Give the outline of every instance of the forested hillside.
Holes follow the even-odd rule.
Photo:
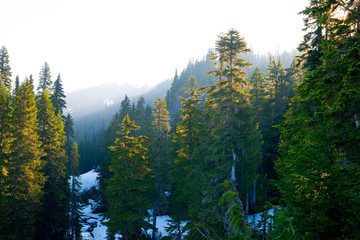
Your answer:
[[[360,219],[358,215],[360,203],[360,132],[359,123],[360,89],[360,1],[319,0],[311,1],[303,13],[306,33],[297,51],[275,55],[253,53],[238,30],[232,28],[219,34],[207,56],[200,60],[192,61],[180,73],[176,70],[173,78],[136,97],[124,94],[116,105],[112,97],[93,97],[88,103],[93,106],[91,113],[82,119],[80,115],[73,118],[70,112],[82,109],[78,104],[68,108],[60,74],[53,83],[49,65],[45,62],[40,72],[36,91],[32,74],[21,82],[18,76],[13,82],[9,54],[4,46],[0,51],[0,240],[45,239],[82,239],[81,226],[81,205],[84,201],[97,215],[97,219],[86,219],[89,234],[103,218],[101,225],[109,240],[128,239],[209,239],[233,240],[238,239],[360,239]],[[80,193],[79,172],[94,170],[85,175],[97,176],[96,185]],[[158,229],[158,220],[168,218],[165,237]],[[77,119],[82,126],[74,127]],[[79,147],[73,137],[79,138]]]

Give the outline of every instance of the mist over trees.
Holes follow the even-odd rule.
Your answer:
[[[0,239],[81,239],[81,218],[80,173],[95,169],[99,176],[99,188],[93,192],[97,199],[96,211],[103,214],[108,239],[357,239],[360,234],[359,201],[359,153],[360,60],[359,1],[311,1],[303,13],[307,31],[297,51],[273,55],[252,53],[238,30],[231,29],[218,35],[214,46],[203,59],[192,61],[179,73],[176,69],[173,77],[139,96],[132,94],[137,89],[116,89],[108,93],[105,86],[71,93],[69,99],[64,92],[60,73],[54,82],[49,64],[45,62],[40,72],[36,92],[32,74],[21,81],[17,75],[13,82],[9,53],[4,46],[0,50]],[[162,236],[157,227],[158,218],[165,215],[171,218],[166,228],[168,236]],[[80,106],[88,100],[87,107]]]

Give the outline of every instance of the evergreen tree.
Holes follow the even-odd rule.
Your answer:
[[[14,94],[12,95],[15,95],[16,91],[18,91],[20,84],[19,77],[17,74],[15,81]]]
[[[53,93],[50,98],[53,106],[55,109],[55,114],[61,113],[62,116],[63,114],[63,109],[66,108],[65,94],[64,93],[60,75],[60,73],[54,83],[53,89]]]
[[[52,84],[50,68],[47,62],[45,62],[39,74],[39,85],[37,89],[39,91],[50,91]]]
[[[12,77],[11,69],[9,63],[9,57],[7,49],[6,49],[4,45],[0,50],[0,72],[2,84],[9,90],[7,91],[11,91],[11,75]]]
[[[153,230],[152,238],[155,239],[156,237],[156,222],[157,216],[161,213],[162,207],[166,199],[166,194],[165,192],[170,190],[169,181],[170,162],[169,153],[169,134],[170,128],[169,119],[170,121],[169,113],[166,106],[166,102],[162,98],[158,97],[158,99],[154,104],[153,117],[154,119],[152,123],[153,129],[153,137],[151,145],[151,159],[152,167],[154,175],[155,183],[155,194],[152,208]]]
[[[218,203],[224,192],[223,182],[231,180],[237,188],[244,205],[246,212],[254,202],[252,191],[255,182],[259,162],[261,158],[260,153],[261,136],[258,131],[257,125],[253,119],[250,102],[250,96],[247,90],[248,84],[245,80],[246,73],[242,69],[251,65],[239,57],[240,54],[244,54],[250,51],[246,46],[246,44],[237,31],[232,29],[227,33],[220,35],[216,43],[216,47],[214,53],[211,57],[218,69],[210,72],[209,74],[214,74],[218,79],[215,86],[210,86],[205,88],[207,96],[205,105],[208,133],[208,138],[206,143],[209,148],[205,162],[202,167],[204,172],[204,176],[202,184],[203,204],[203,211],[202,215],[205,219],[205,222],[199,223],[200,231],[207,237],[212,238],[215,233],[219,235],[233,235],[229,222],[225,216],[226,209],[219,208]]]
[[[47,178],[44,189],[45,193],[43,201],[44,202],[40,216],[37,235],[39,239],[64,239],[69,225],[69,198],[70,194],[69,190],[68,177],[65,166],[67,158],[66,156],[65,145],[66,138],[63,125],[62,118],[60,114],[55,115],[55,110],[49,98],[48,91],[43,90],[38,98],[37,104],[38,108],[39,138],[42,143],[41,147],[44,151],[46,155],[41,158],[44,163],[43,173]]]
[[[14,140],[12,136],[13,130],[12,109],[11,106],[10,93],[5,85],[2,81],[0,76],[0,210],[0,236],[4,236],[6,230],[5,229],[7,223],[9,219],[9,204],[7,196],[8,196],[8,188],[6,180],[8,176],[10,155],[12,149],[11,144]]]
[[[35,104],[35,96],[32,83],[27,78],[25,81],[20,85],[19,89],[14,98],[14,109],[13,113],[14,121],[14,125],[13,136],[14,140],[12,144],[6,181],[8,188],[8,192],[7,197],[10,204],[9,211],[9,216],[6,220],[7,226],[5,234],[5,239],[38,239],[34,237],[35,231],[35,222],[40,205],[41,196],[43,195],[43,186],[46,179],[40,171],[43,165],[41,158],[45,154],[41,149],[41,143],[38,135],[37,116],[37,110]]]
[[[201,175],[200,168],[202,158],[200,154],[201,152],[200,148],[203,137],[203,120],[202,112],[199,105],[202,101],[199,94],[194,90],[187,99],[181,98],[182,105],[181,112],[182,121],[178,125],[174,137],[174,141],[178,147],[177,155],[174,162],[171,172],[172,188],[171,187],[170,206],[169,211],[173,221],[170,225],[168,232],[173,232],[174,237],[178,239],[182,238],[183,229],[181,229],[181,221],[185,221],[191,219],[192,222],[196,222],[201,200],[200,191],[199,179]]]
[[[281,150],[282,156],[276,163],[276,169],[281,177],[278,184],[288,211],[294,219],[293,223],[296,235],[306,239],[353,239],[360,235],[359,230],[360,218],[354,213],[358,211],[359,199],[358,175],[359,171],[359,130],[357,118],[360,92],[358,77],[360,72],[359,63],[359,52],[360,40],[358,19],[360,7],[358,1],[312,1],[309,6],[304,12],[311,21],[312,29],[322,29],[317,32],[310,32],[304,39],[304,45],[310,45],[317,39],[318,48],[309,49],[304,53],[303,64],[308,71],[305,75],[303,82],[299,85],[294,102],[288,112],[285,124],[280,127],[282,132],[281,142]]]
[[[121,234],[123,239],[140,239],[146,235],[146,229],[150,229],[150,224],[146,222],[147,211],[151,205],[151,193],[152,189],[151,180],[151,171],[149,163],[147,159],[148,150],[142,145],[146,138],[145,136],[135,137],[131,137],[131,132],[140,128],[134,122],[130,120],[129,115],[126,115],[121,125],[122,130],[117,133],[124,136],[115,140],[114,145],[109,148],[113,153],[110,169],[114,174],[112,178],[108,180],[108,187],[105,193],[108,200],[108,211],[105,215],[109,220],[106,224],[109,228],[108,234]]]
[[[68,113],[65,117],[63,121],[64,121],[64,129],[66,138],[66,142],[65,147],[67,154],[69,160],[70,158],[73,145],[72,143],[74,136],[74,127],[73,129],[74,122],[72,117],[70,113]],[[69,165],[70,161],[68,161],[67,169],[68,168],[69,170]]]
[[[79,191],[81,187],[80,176],[78,169],[80,156],[78,153],[78,147],[75,141],[71,150],[71,154],[69,158],[69,174],[71,177],[71,189],[70,212],[70,227],[68,235],[68,239],[73,240],[81,240],[81,230],[82,226],[80,222],[81,218],[80,205],[80,200],[81,200]]]

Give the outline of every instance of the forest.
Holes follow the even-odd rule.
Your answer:
[[[66,109],[66,99],[60,74],[53,82],[49,65],[45,62],[40,72],[36,88],[32,74],[21,82],[18,76],[13,80],[9,54],[5,46],[0,51],[0,240],[45,240],[82,239],[81,209],[87,194],[97,201],[95,212],[101,214],[103,223],[107,228],[107,239],[209,239],[229,240],[242,239],[360,239],[360,223],[360,131],[359,127],[360,85],[360,2],[356,0],[320,0],[311,2],[303,12],[305,27],[304,41],[299,44],[297,55],[285,54],[263,57],[251,53],[244,38],[234,28],[219,34],[214,47],[203,60],[190,63],[179,75],[177,71],[166,92],[153,90],[158,96],[144,94],[132,100],[126,95],[105,126],[94,126],[86,133],[86,128],[76,124],[71,114]],[[98,173],[99,188],[86,193],[80,191],[80,174],[93,169]],[[157,228],[157,219],[167,214],[171,219],[166,230],[168,235],[162,237]],[[259,221],[251,221],[251,217],[260,216]]]

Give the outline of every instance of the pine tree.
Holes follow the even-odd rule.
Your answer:
[[[16,91],[18,91],[20,85],[19,76],[17,75],[15,79],[15,84],[14,91],[13,95],[15,95]]]
[[[255,182],[259,162],[261,158],[260,153],[261,136],[258,131],[256,122],[253,119],[250,102],[250,96],[247,90],[248,84],[245,80],[246,74],[243,69],[251,65],[241,58],[239,54],[245,54],[250,51],[246,46],[244,39],[242,39],[237,31],[232,29],[227,33],[220,35],[216,43],[216,47],[214,53],[211,57],[218,69],[210,72],[209,74],[214,74],[218,79],[215,86],[210,86],[205,88],[207,96],[205,105],[206,117],[207,121],[206,124],[209,130],[207,144],[209,148],[207,157],[203,167],[204,175],[202,192],[203,196],[203,215],[206,219],[199,230],[205,235],[212,237],[214,231],[221,235],[232,235],[231,227],[225,217],[225,209],[218,208],[218,202],[224,192],[223,182],[231,180],[237,188],[241,198],[244,203],[245,210],[248,211],[254,201],[253,196],[255,194],[250,194]]]
[[[54,83],[53,89],[53,93],[50,98],[53,106],[55,109],[55,114],[58,114],[59,111],[63,116],[63,111],[66,106],[65,96],[61,80],[60,73]]]
[[[71,154],[69,158],[69,174],[71,177],[71,189],[70,212],[70,229],[68,235],[68,239],[73,240],[81,240],[81,230],[82,226],[80,222],[81,218],[80,205],[80,193],[81,183],[79,179],[80,175],[78,170],[80,154],[79,156],[78,151],[78,147],[75,141],[71,150]]]
[[[69,226],[69,190],[68,177],[65,166],[67,158],[66,157],[65,144],[66,138],[62,118],[60,114],[55,115],[55,110],[50,100],[47,90],[43,90],[37,100],[38,112],[39,134],[40,140],[42,144],[41,146],[46,155],[41,158],[44,163],[43,173],[47,178],[44,189],[45,191],[44,202],[40,216],[40,220],[38,224],[38,231],[37,235],[39,239],[65,239],[67,229]]]
[[[12,77],[11,69],[9,63],[9,57],[7,49],[6,49],[4,45],[0,50],[0,72],[2,84],[9,90],[7,91],[11,91],[11,75]]]
[[[200,148],[203,137],[203,120],[202,112],[199,105],[202,101],[199,94],[194,90],[187,99],[181,98],[182,105],[181,112],[182,121],[178,125],[173,140],[179,148],[171,171],[171,181],[172,183],[169,209],[172,220],[170,227],[167,231],[172,231],[174,236],[178,239],[182,238],[183,229],[181,229],[181,222],[191,219],[192,222],[196,222],[201,200],[200,191],[199,178],[202,174],[199,172],[202,158],[200,154],[201,152]]]
[[[74,130],[73,125],[74,127],[74,122],[72,117],[70,113],[68,113],[65,117],[63,121],[64,121],[64,129],[66,138],[66,142],[65,147],[67,154],[69,160],[70,158],[73,145],[72,143],[74,136]],[[67,165],[68,170],[69,169],[69,165]]]
[[[109,228],[108,234],[121,234],[123,239],[139,239],[146,234],[146,229],[150,229],[150,224],[146,222],[147,211],[151,205],[151,193],[152,189],[151,178],[152,178],[150,165],[147,159],[148,151],[143,145],[146,137],[142,136],[133,138],[131,132],[140,128],[126,115],[121,125],[122,130],[117,133],[123,136],[115,140],[114,145],[109,148],[113,152],[110,169],[113,173],[113,177],[107,181],[108,187],[105,193],[108,200],[108,211],[104,214],[110,220],[105,223]]]
[[[281,177],[278,184],[290,214],[294,219],[294,230],[305,239],[353,239],[360,235],[359,230],[360,218],[354,213],[358,211],[359,201],[358,197],[359,191],[358,183],[359,163],[359,131],[357,118],[360,92],[358,77],[360,72],[359,63],[359,52],[360,40],[358,19],[360,7],[358,1],[312,1],[309,6],[304,12],[311,21],[312,29],[322,29],[317,32],[310,32],[304,39],[304,45],[310,45],[314,43],[312,39],[317,39],[318,48],[305,49],[303,64],[308,71],[305,75],[303,82],[299,85],[294,102],[288,112],[285,124],[280,127],[282,133],[281,142],[281,150],[282,156],[276,163],[276,169]]]
[[[0,76],[0,210],[0,235],[4,236],[5,232],[5,228],[7,223],[9,219],[9,204],[7,196],[8,196],[8,188],[6,179],[8,178],[9,165],[10,155],[12,150],[11,145],[14,140],[12,136],[13,130],[13,124],[11,103],[11,99],[10,93],[5,85],[2,81]]]
[[[14,121],[13,142],[9,162],[9,166],[7,174],[8,193],[7,197],[10,203],[9,212],[10,214],[7,220],[7,230],[6,228],[5,239],[34,239],[35,229],[35,222],[40,205],[41,196],[43,195],[43,186],[46,179],[40,171],[43,166],[41,158],[45,153],[41,150],[41,143],[38,135],[37,116],[37,110],[35,104],[35,96],[32,83],[27,78],[20,86],[18,91],[14,97],[14,108],[13,113]]]
[[[52,85],[51,74],[49,66],[47,62],[45,62],[39,74],[39,85],[37,89],[39,91],[50,91]]]
[[[170,143],[169,134],[170,128],[169,119],[170,121],[169,113],[166,106],[166,102],[162,98],[158,97],[158,100],[154,104],[153,117],[154,119],[152,123],[153,129],[153,137],[151,145],[151,160],[155,181],[155,193],[152,210],[153,228],[152,238],[155,239],[156,235],[156,217],[161,213],[162,207],[165,201],[166,197],[165,192],[170,190],[169,181],[170,162],[169,153],[169,141]]]

